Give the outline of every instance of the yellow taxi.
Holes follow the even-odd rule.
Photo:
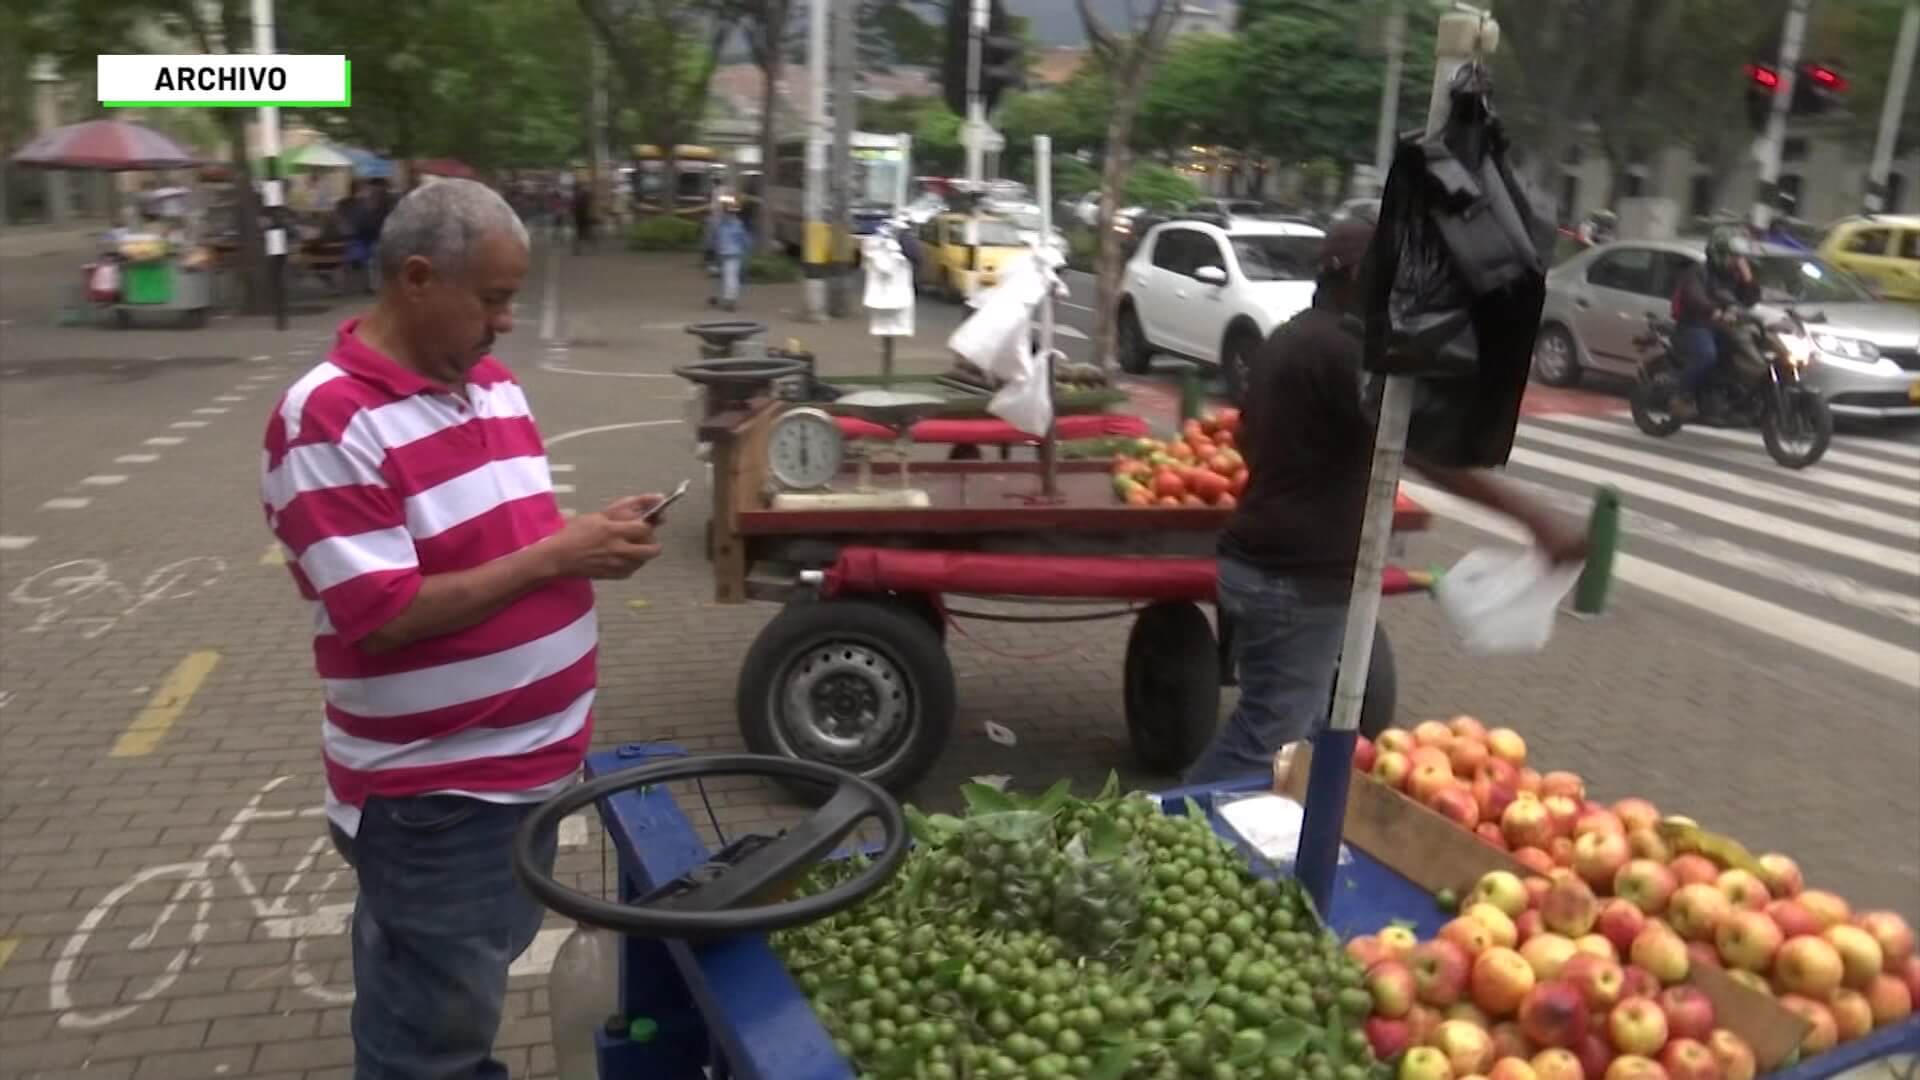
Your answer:
[[[1830,229],[1820,248],[1820,254],[1829,261],[1866,281],[1885,299],[1920,303],[1920,215],[1875,215],[1842,220]]]
[[[983,289],[997,284],[1002,269],[1027,253],[1028,247],[1016,225],[1002,218],[982,216],[979,222],[979,246],[977,252],[967,244],[969,215],[949,212],[937,215],[918,228],[920,250],[917,279],[921,286],[957,301],[968,295],[970,281]]]

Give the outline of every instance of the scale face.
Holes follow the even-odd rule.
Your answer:
[[[797,408],[786,411],[774,421],[767,445],[769,470],[779,485],[788,491],[806,491],[824,489],[838,475],[845,458],[844,438],[834,418],[821,410],[812,408]]]

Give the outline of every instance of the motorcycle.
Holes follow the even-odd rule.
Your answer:
[[[1832,413],[1823,397],[1804,382],[1803,375],[1815,352],[1804,318],[1792,310],[1757,307],[1735,313],[1723,330],[1724,355],[1697,393],[1698,421],[1721,427],[1759,426],[1767,452],[1779,464],[1790,469],[1802,469],[1818,461],[1827,450],[1833,431]],[[1680,430],[1686,423],[1673,413],[1672,402],[1681,392],[1678,381],[1681,366],[1673,348],[1674,322],[1649,315],[1647,333],[1634,340],[1643,355],[1629,402],[1635,423],[1646,434],[1665,438]]]

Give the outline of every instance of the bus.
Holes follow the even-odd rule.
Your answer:
[[[909,168],[907,144],[903,136],[856,132],[851,137],[851,229],[857,236],[872,232],[879,223],[900,209]],[[806,141],[804,137],[784,139],[777,144],[774,163],[765,182],[766,196],[771,206],[774,239],[794,255],[800,254],[804,232],[804,190],[806,167]]]
[[[636,166],[632,176],[633,198],[641,209],[655,212],[670,211],[678,213],[705,212],[716,180],[727,168],[713,148],[696,145],[679,145],[674,148],[674,173],[671,201],[667,198],[666,161],[657,146],[647,144],[634,147]]]

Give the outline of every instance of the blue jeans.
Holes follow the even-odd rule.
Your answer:
[[[352,958],[356,993],[351,1015],[356,1080],[505,1080],[510,1073],[491,1053],[503,1010],[509,966],[535,940],[545,909],[519,887],[511,872],[510,841],[533,806],[497,804],[455,795],[368,799],[356,837],[348,838],[335,828],[332,838],[356,871],[359,888],[352,919]],[[551,872],[558,835],[537,855]]]
[[[743,257],[739,255],[724,255],[719,257],[721,300],[728,303],[736,302],[739,296]]]
[[[1706,326],[1682,326],[1675,332],[1674,345],[1679,358],[1682,362],[1677,381],[1679,388],[1690,394],[1696,394],[1718,362],[1718,341],[1713,328]]]
[[[1347,606],[1344,600],[1330,603],[1305,599],[1298,579],[1266,571],[1223,556],[1218,561],[1218,602],[1222,613],[1233,621],[1233,658],[1240,685],[1239,700],[1225,727],[1188,770],[1185,783],[1204,783],[1271,771],[1273,753],[1284,744],[1309,737],[1325,724],[1345,626]]]

